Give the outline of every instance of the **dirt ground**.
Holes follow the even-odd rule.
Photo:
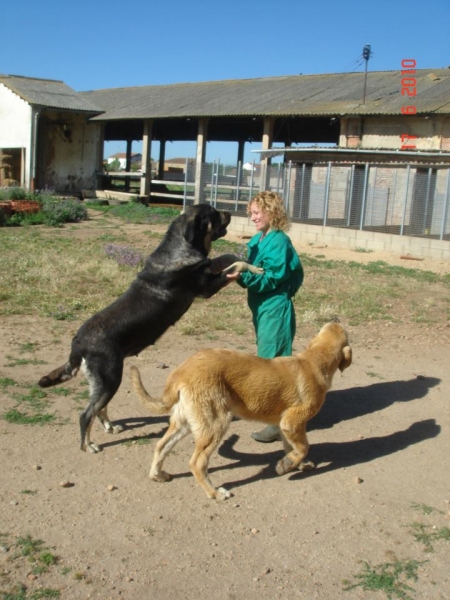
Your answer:
[[[57,425],[29,426],[0,422],[0,495],[2,510],[0,521],[0,590],[9,590],[23,582],[30,593],[43,588],[59,590],[61,598],[71,600],[214,598],[218,600],[285,599],[386,598],[382,592],[367,592],[360,586],[346,592],[344,582],[357,583],[356,577],[368,565],[418,563],[417,580],[404,580],[411,587],[402,598],[450,599],[449,542],[438,535],[450,526],[450,479],[449,400],[450,328],[446,325],[370,323],[348,329],[354,357],[353,365],[335,380],[324,407],[309,425],[310,459],[318,463],[315,471],[277,476],[273,467],[282,454],[281,443],[258,444],[249,437],[259,424],[235,420],[218,452],[211,458],[212,481],[232,491],[233,497],[225,502],[209,501],[188,470],[193,438],[187,436],[170,455],[165,467],[175,475],[172,482],[158,485],[147,478],[154,445],[168,424],[166,418],[149,417],[131,391],[127,367],[123,384],[110,406],[110,417],[127,427],[120,435],[107,435],[96,422],[91,436],[104,450],[96,456],[79,451],[78,413],[87,402],[73,399],[86,389],[81,375],[63,386],[74,391],[70,397],[51,395],[52,408],[60,418]],[[28,385],[67,359],[71,338],[80,324],[11,316],[0,321],[0,376]],[[242,348],[243,340],[225,332],[218,341],[182,335],[173,327],[157,344],[126,363],[138,365],[149,391],[161,393],[167,374],[195,351],[207,347]],[[336,258],[366,261],[380,260],[405,266],[450,273],[450,264],[431,261],[409,261],[395,256],[358,253],[327,248],[298,248],[302,251]],[[44,574],[33,575],[31,562],[17,557],[15,541],[28,535],[43,542],[59,561]],[[313,326],[299,328],[295,342],[295,351],[301,351],[316,331]],[[15,405],[9,396],[0,392],[2,413]],[[18,349],[27,344],[36,344],[33,354],[20,354]],[[253,338],[244,341],[248,352],[256,351]],[[425,542],[414,539],[417,531],[428,534]],[[17,358],[30,358],[26,364],[18,364]]]

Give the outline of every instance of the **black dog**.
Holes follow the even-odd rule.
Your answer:
[[[103,310],[93,316],[82,325],[73,339],[71,353],[67,363],[41,378],[38,384],[42,387],[52,386],[75,377],[81,365],[90,384],[90,402],[80,416],[81,449],[98,453],[99,447],[90,441],[90,433],[93,421],[97,415],[105,430],[114,433],[122,431],[122,426],[113,426],[107,415],[107,405],[119,388],[122,378],[124,359],[138,353],[153,343],[188,310],[196,297],[210,298],[229,282],[225,273],[216,271],[229,265],[234,257],[227,256],[224,262],[220,257],[213,262],[207,258],[211,248],[211,242],[225,235],[232,216],[227,212],[218,211],[208,205],[200,204],[191,207],[173,221],[161,243],[147,259],[143,270],[139,273],[126,292]],[[248,267],[240,263],[242,270]]]

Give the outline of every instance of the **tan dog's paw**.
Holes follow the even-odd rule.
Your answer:
[[[172,480],[172,476],[169,472],[161,471],[157,473],[150,473],[150,477],[153,481],[160,482],[167,482]]]
[[[312,461],[302,461],[299,467],[300,471],[310,471],[315,469],[316,468],[316,464]]]
[[[222,487],[216,489],[216,499],[220,501],[223,501],[228,499],[232,497],[232,495],[229,491]]]
[[[282,475],[289,472],[294,469],[294,462],[286,456],[276,464],[276,471],[278,475]]]

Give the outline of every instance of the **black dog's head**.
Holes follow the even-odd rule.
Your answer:
[[[199,204],[188,207],[182,216],[184,219],[184,236],[187,242],[207,257],[211,249],[211,242],[216,240],[226,235],[228,226],[231,220],[231,213],[224,211],[219,211],[207,204]]]

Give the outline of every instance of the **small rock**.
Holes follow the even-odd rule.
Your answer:
[[[7,546],[1,545],[0,546],[0,552],[6,553],[9,552],[9,548]]]
[[[131,577],[127,577],[126,580],[128,582],[132,582],[133,580],[133,578]]]
[[[38,579],[36,578],[38,577],[34,574],[31,573],[27,575],[27,579],[31,581]]]
[[[170,367],[163,362],[160,362],[156,364],[156,368],[162,369],[166,369]]]
[[[359,484],[363,483],[363,479],[357,476],[355,479],[355,483]]]
[[[32,468],[35,470],[40,470],[42,469],[41,465],[36,464],[35,466],[34,464]]]
[[[117,489],[117,487],[111,484],[107,486],[107,491],[113,491]]]
[[[259,530],[255,528],[252,528],[251,531],[252,534],[256,534],[259,533]]]
[[[60,487],[67,488],[75,486],[73,485],[75,484],[69,481],[61,481],[59,484]]]

